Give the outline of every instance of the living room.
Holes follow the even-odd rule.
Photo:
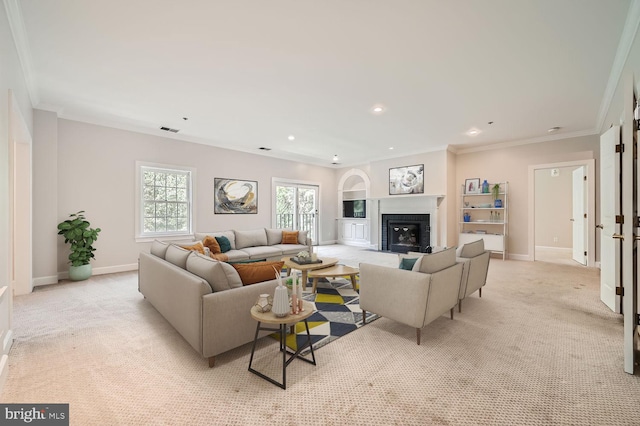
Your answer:
[[[454,246],[458,244],[459,201],[460,187],[468,177],[510,182],[509,260],[531,261],[529,225],[531,215],[529,193],[530,169],[538,165],[561,164],[594,160],[597,168],[600,156],[600,136],[611,124],[619,124],[624,109],[622,77],[627,73],[640,74],[640,40],[633,25],[625,45],[622,39],[610,56],[625,50],[616,66],[610,64],[612,81],[596,102],[596,107],[607,105],[590,127],[559,134],[549,134],[523,139],[511,139],[490,145],[456,146],[444,143],[434,150],[413,151],[363,162],[331,165],[330,158],[322,165],[244,149],[231,138],[225,146],[211,146],[196,139],[155,130],[144,131],[132,123],[74,117],[62,110],[34,103],[10,27],[5,9],[1,12],[0,44],[2,48],[2,87],[11,90],[0,95],[0,124],[1,160],[11,170],[9,134],[17,135],[16,122],[23,122],[32,147],[31,179],[32,197],[29,254],[32,264],[30,281],[14,289],[16,294],[52,294],[59,280],[66,278],[68,249],[55,231],[58,223],[71,213],[84,209],[94,226],[102,228],[93,265],[95,278],[107,282],[137,269],[139,252],[148,251],[152,240],[136,235],[136,162],[188,167],[194,170],[193,231],[264,228],[273,226],[273,179],[317,185],[319,189],[319,248],[332,245],[339,239],[336,222],[341,210],[337,196],[338,184],[344,175],[356,168],[370,178],[370,199],[375,200],[389,198],[389,169],[424,163],[424,194],[415,197],[443,196],[438,208],[438,231],[432,238],[432,245]],[[255,215],[214,214],[213,179],[222,177],[257,181],[258,210]],[[358,353],[367,342],[354,337],[345,348],[331,350],[327,358],[335,362],[345,353]],[[10,282],[12,256],[10,247],[1,250],[3,282]],[[178,352],[186,351],[169,329],[144,327],[146,332],[168,335]],[[10,241],[11,213],[3,211],[0,239]],[[295,393],[305,404],[317,388],[312,382],[303,382],[307,389]],[[524,274],[531,272],[528,265],[513,269],[499,267],[491,273]],[[2,195],[5,206],[12,203],[8,176],[3,178]],[[565,280],[594,280],[594,276],[584,277],[585,272],[571,269]],[[366,336],[384,345],[385,333],[374,329]],[[390,395],[374,402],[392,404],[403,400],[403,395]],[[389,358],[378,360],[366,354],[366,361],[383,369]],[[632,11],[638,9],[638,2],[632,0],[617,8]],[[592,243],[596,264],[599,259],[599,236]],[[226,367],[230,366],[247,354],[233,353]],[[49,394],[47,402],[64,401],[64,396]],[[419,358],[422,354],[412,345],[405,352]],[[447,419],[432,417],[433,424],[447,424]],[[208,373],[190,371],[189,379],[196,380],[198,374]],[[366,382],[367,378],[356,374],[352,380]],[[233,381],[233,372],[225,370],[225,377]],[[487,420],[485,424],[501,424],[496,418]],[[126,275],[127,284],[136,286],[130,275]],[[5,8],[15,7],[15,2],[5,1]],[[435,328],[447,334],[445,323]],[[20,362],[9,356],[3,363]],[[334,409],[348,411],[349,407],[329,406]],[[397,331],[396,326],[390,325],[384,331]],[[417,418],[425,421],[424,413],[418,411]],[[145,308],[140,308],[144,315],[153,315]],[[430,368],[422,362],[414,368]],[[346,366],[337,366],[341,375]],[[160,347],[150,342],[150,350]],[[99,368],[92,364],[81,369]],[[338,377],[331,385],[340,386]],[[297,368],[292,375],[305,371]],[[562,276],[567,272],[552,270]],[[377,236],[370,242],[377,245]]]

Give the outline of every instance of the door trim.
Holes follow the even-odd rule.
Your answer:
[[[535,261],[535,170],[580,166],[585,166],[585,173],[587,177],[587,241],[586,245],[587,249],[587,266],[591,267],[595,267],[595,159],[586,159],[580,160],[543,164],[533,165],[528,166],[528,251],[527,261]]]

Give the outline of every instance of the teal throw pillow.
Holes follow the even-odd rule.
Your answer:
[[[403,258],[400,263],[399,265],[399,269],[410,270],[413,268],[418,258]]]
[[[231,250],[231,246],[230,242],[228,238],[224,236],[216,236],[215,238],[219,245],[222,253],[225,253]]]

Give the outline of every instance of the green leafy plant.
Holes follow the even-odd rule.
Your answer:
[[[494,184],[491,188],[491,192],[494,199],[495,200],[499,198],[500,192],[500,184]]]
[[[58,224],[58,235],[63,235],[65,239],[65,243],[69,243],[71,251],[69,257],[69,263],[73,266],[80,266],[89,264],[90,260],[95,257],[93,253],[95,249],[92,245],[97,239],[98,233],[102,230],[99,228],[90,228],[90,224],[83,215],[84,211],[80,211],[70,215],[70,218]]]

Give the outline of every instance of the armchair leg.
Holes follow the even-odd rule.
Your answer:
[[[421,329],[420,328],[416,328],[417,345],[420,345],[420,343]]]
[[[450,315],[452,321],[454,317],[454,308],[451,308],[450,311]]]
[[[460,299],[458,303],[459,313],[461,313],[461,309],[462,299]]]
[[[479,290],[479,297],[482,297],[482,287],[480,287]]]
[[[212,356],[208,358],[209,368],[213,368],[215,364],[215,358],[216,357]]]
[[[366,311],[364,310],[362,310],[363,320],[363,325],[367,324],[366,323]]]

